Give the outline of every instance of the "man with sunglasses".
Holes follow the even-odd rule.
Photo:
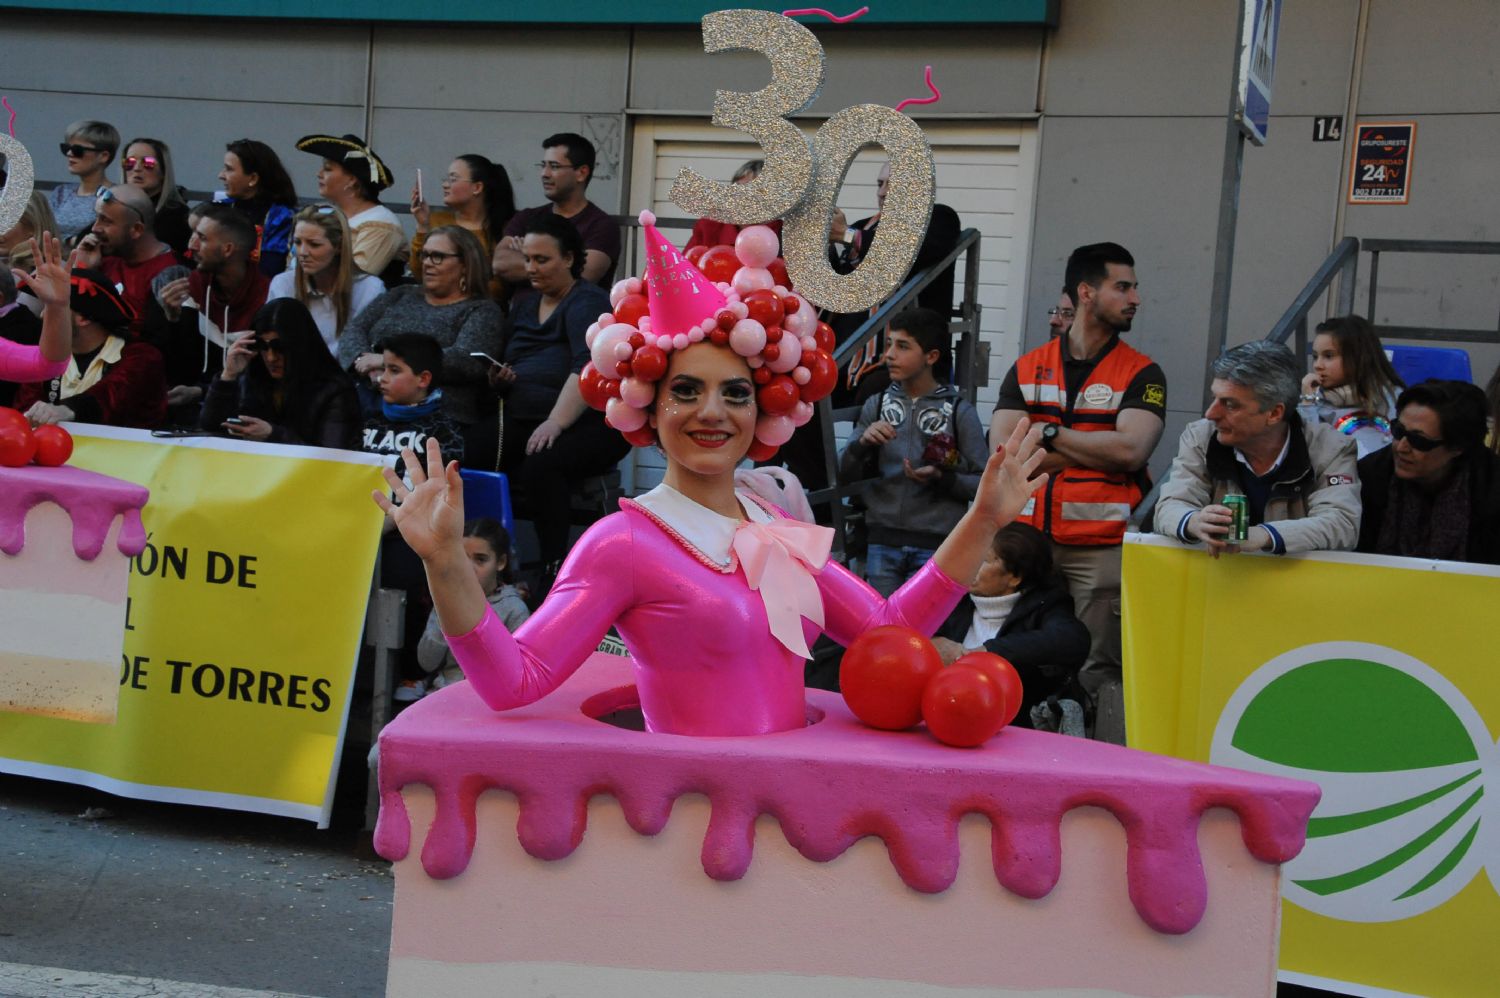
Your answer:
[[[96,200],[96,218],[91,230],[79,243],[77,265],[100,270],[116,284],[136,315],[129,328],[132,336],[140,335],[151,296],[151,284],[157,274],[179,262],[172,249],[154,235],[155,208],[151,198],[136,186],[121,185],[102,189]]]
[[[1367,455],[1359,464],[1364,511],[1357,550],[1362,552],[1486,564],[1500,564],[1500,458],[1485,447],[1488,405],[1484,391],[1469,382],[1429,380],[1406,389],[1397,399],[1397,418],[1391,425],[1393,444]]]
[[[1353,550],[1359,533],[1361,506],[1354,441],[1329,425],[1304,423],[1296,413],[1302,371],[1290,350],[1276,342],[1254,341],[1230,349],[1213,363],[1212,402],[1203,419],[1189,424],[1181,436],[1179,450],[1155,511],[1155,529],[1187,543],[1202,542],[1213,556],[1245,550],[1279,554],[1317,550]],[[1228,495],[1244,496],[1249,527],[1247,539],[1236,542],[1230,534],[1235,516],[1223,501]]]

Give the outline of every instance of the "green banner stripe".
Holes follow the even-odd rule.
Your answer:
[[[1295,881],[1299,886],[1314,893],[1325,896],[1359,887],[1391,871],[1418,854],[1462,818],[1481,798],[1484,792],[1482,786],[1456,809],[1426,832],[1406,845],[1364,867],[1337,876],[1307,881]]]
[[[1398,901],[1417,895],[1428,889],[1445,877],[1462,859],[1471,846],[1479,827],[1479,819],[1476,818],[1467,833],[1454,849],[1426,876],[1410,889],[1399,896]]]
[[[1480,775],[1480,771],[1476,770],[1448,784],[1408,800],[1366,811],[1311,819],[1308,824],[1307,837],[1312,838],[1323,837],[1370,826],[1411,811],[1443,796]]]

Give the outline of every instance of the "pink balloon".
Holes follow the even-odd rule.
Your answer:
[[[793,381],[799,385],[805,385],[811,380],[811,373],[808,368],[800,365],[793,369],[792,374]]]
[[[756,290],[768,290],[774,287],[775,281],[768,269],[746,266],[737,271],[732,281],[734,289],[743,295]]]
[[[650,405],[655,397],[655,384],[633,377],[622,380],[620,386],[620,399],[633,408],[642,409]]]
[[[785,313],[782,323],[783,328],[794,335],[799,337],[812,334],[815,330],[817,319],[816,310],[805,303],[794,312]]]
[[[756,320],[746,318],[738,321],[730,331],[729,342],[732,349],[742,357],[750,357],[760,354],[766,343],[766,332],[764,326]]]
[[[770,446],[779,446],[787,442],[793,434],[795,426],[791,418],[785,415],[772,415],[766,414],[759,417],[756,424],[755,437]]]
[[[620,398],[610,398],[606,404],[605,417],[608,424],[615,429],[624,432],[629,432],[639,429],[647,423],[647,413],[642,409],[633,407]]]
[[[765,225],[753,225],[740,230],[735,242],[735,254],[746,267],[763,269],[768,267],[779,255],[779,241],[775,232]]]
[[[617,307],[622,299],[630,293],[627,287],[631,278],[625,278],[618,281],[612,286],[609,296],[612,308]]]
[[[586,331],[585,338],[586,346],[591,349],[596,338],[600,331],[600,324],[596,322],[590,325]]]
[[[618,323],[601,329],[590,348],[591,357],[596,369],[602,372],[613,371],[618,360],[615,349],[617,344],[625,344],[628,350],[628,338],[637,331],[631,325]]]
[[[777,344],[779,349],[777,359],[767,361],[767,366],[773,371],[779,373],[789,372],[799,364],[802,353],[801,342],[795,337],[783,336]]]
[[[749,314],[749,310],[746,304],[736,299],[728,304],[727,306],[737,319],[743,319],[747,318]]]
[[[798,401],[789,415],[794,427],[801,427],[810,421],[814,414],[814,405],[805,401]]]

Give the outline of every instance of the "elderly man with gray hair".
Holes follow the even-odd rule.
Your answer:
[[[1327,424],[1305,424],[1296,413],[1301,373],[1295,357],[1284,345],[1268,341],[1254,341],[1230,349],[1213,364],[1212,401],[1203,419],[1190,424],[1180,438],[1179,450],[1155,511],[1155,530],[1188,543],[1202,542],[1214,556],[1245,550],[1279,554],[1318,550],[1352,550],[1358,538],[1361,506],[1354,441]],[[1248,515],[1248,537],[1236,543],[1231,534],[1235,514],[1223,500],[1230,495],[1242,496]]]

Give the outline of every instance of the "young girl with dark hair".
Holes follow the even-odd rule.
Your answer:
[[[513,584],[513,573],[510,561],[511,539],[504,527],[493,518],[481,517],[467,522],[464,527],[462,546],[487,601],[506,628],[513,633],[531,614],[520,592]],[[432,680],[432,688],[439,688],[465,678],[462,669],[453,655],[442,632],[437,612],[432,610],[417,648],[418,661],[428,673],[438,673]]]
[[[1360,458],[1391,443],[1390,419],[1394,414],[1396,395],[1406,386],[1386,356],[1380,341],[1367,319],[1360,315],[1330,318],[1317,326],[1313,346],[1313,371],[1304,378],[1298,412],[1306,422],[1325,422],[1355,439]]]
[[[242,439],[358,450],[362,427],[359,403],[352,384],[328,350],[308,309],[295,299],[275,299],[259,309],[251,324],[252,332],[237,338],[226,352],[223,371],[209,384],[199,425]]]

